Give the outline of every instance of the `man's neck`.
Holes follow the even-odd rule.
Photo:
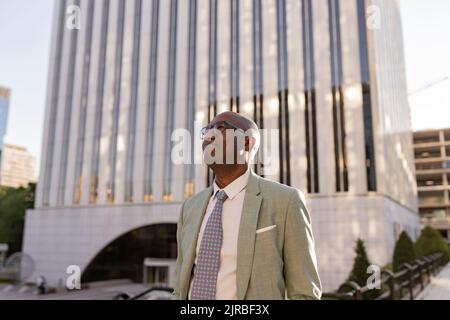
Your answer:
[[[214,171],[215,175],[215,181],[218,187],[221,189],[225,188],[227,186],[245,173],[248,169],[248,165],[243,165],[232,169],[228,168],[227,169],[222,171],[218,170]]]

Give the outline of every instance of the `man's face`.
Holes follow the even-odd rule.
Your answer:
[[[244,131],[238,124],[234,123],[232,119],[222,119],[220,116],[211,121],[209,125],[203,129],[203,141],[202,145],[203,153],[203,157],[206,164],[212,168],[217,165],[226,165],[245,164],[246,160],[245,157],[246,143],[247,137],[246,139]]]

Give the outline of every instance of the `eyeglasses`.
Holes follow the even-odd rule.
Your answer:
[[[213,125],[211,124],[207,126],[202,128],[200,132],[200,137],[203,141],[206,135],[211,129],[215,129],[221,131],[222,133],[226,130],[235,130],[244,133],[243,129],[240,128],[226,121],[222,121]]]

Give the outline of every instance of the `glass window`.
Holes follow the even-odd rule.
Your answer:
[[[66,187],[66,182],[68,159],[68,148],[70,140],[71,120],[73,105],[73,98],[75,74],[76,57],[79,31],[75,29],[70,31],[70,44],[69,55],[68,76],[66,81],[67,87],[65,102],[63,125],[63,129],[61,149],[60,167],[59,178],[58,194],[57,201],[58,205],[63,205]],[[73,4],[79,7],[80,1],[76,0]]]
[[[89,190],[89,203],[92,204],[97,203],[98,199],[99,171],[99,161],[102,121],[103,95],[104,91],[106,55],[108,30],[109,12],[109,0],[103,1],[102,16],[100,48],[100,53],[98,69],[97,88],[97,95],[95,104],[94,141],[92,145],[93,149],[92,154]]]
[[[367,38],[366,17],[366,9],[364,0],[357,0],[358,25],[359,47],[359,57],[361,68],[362,95],[363,99],[363,111],[364,133],[366,163],[367,191],[377,191],[377,186],[374,137],[373,128],[372,107],[370,81],[370,74],[369,59]]]
[[[197,52],[196,48],[197,44],[197,0],[191,0],[189,3],[189,15],[188,56],[187,93],[187,106],[186,127],[189,131],[191,135],[191,146],[194,146],[194,140],[196,136],[194,131],[194,127],[196,104],[196,66]],[[195,192],[194,183],[195,175],[194,152],[191,152],[191,164],[187,165],[185,172],[185,188],[184,195],[186,198],[192,196]]]
[[[113,104],[112,117],[111,135],[108,158],[108,176],[106,184],[106,199],[108,203],[113,203],[115,200],[115,180],[116,172],[117,150],[118,132],[120,108],[121,90],[122,69],[123,55],[124,26],[125,14],[125,0],[120,0],[118,4],[118,10],[119,16],[117,26],[117,38],[115,57]]]
[[[82,193],[82,172],[85,141],[85,136],[87,113],[87,107],[89,92],[89,79],[91,60],[92,37],[93,29],[94,7],[94,2],[90,1],[88,8],[88,15],[86,29],[83,65],[81,100],[79,119],[78,136],[76,153],[75,168],[74,190],[73,199],[73,204],[80,204]]]
[[[339,0],[328,0],[329,23],[330,45],[330,53],[332,97],[333,121],[335,160],[335,168],[336,192],[343,192],[348,191],[347,157],[346,152],[345,128],[344,113],[344,99],[342,87],[343,81],[343,64],[341,42],[340,9]]]
[[[164,147],[169,148],[165,151],[164,172],[163,190],[165,199],[165,201],[172,201],[172,188],[171,184],[172,176],[172,165],[170,147],[172,144],[171,137],[174,126],[175,109],[176,87],[176,63],[177,41],[177,24],[178,0],[171,0],[170,13],[169,47],[168,81],[167,92],[167,96],[168,106],[166,118],[166,135],[167,141]]]
[[[314,45],[314,28],[313,21],[312,0],[302,0],[302,11],[301,13],[303,34],[302,32],[303,58],[304,88],[305,88],[304,96],[305,102],[305,128],[306,146],[307,168],[307,188],[309,193],[319,193],[319,185],[318,176],[319,172],[318,165],[317,142],[316,104],[315,78],[315,67],[314,56],[315,52]]]
[[[140,43],[141,29],[141,20],[142,12],[141,14],[142,0],[135,0],[135,12],[133,45],[132,62],[132,76],[131,91],[129,115],[128,134],[126,165],[125,190],[125,202],[133,202],[133,185],[134,163],[135,142],[136,136],[136,122],[138,98],[139,76]]]
[[[232,111],[239,112],[239,47],[239,0],[230,0],[230,26],[231,32],[230,51],[230,75],[231,101],[230,106]]]
[[[217,112],[217,94],[216,90],[217,86],[217,0],[210,0],[209,25],[209,68],[208,81],[209,85],[208,90],[208,123],[216,116]],[[211,184],[213,180],[213,175],[210,169],[207,169],[207,185]]]
[[[159,0],[155,0],[152,4],[151,36],[150,43],[151,41],[150,52],[150,69],[149,71],[150,77],[148,93],[147,116],[146,141],[144,184],[144,201],[148,202],[153,201],[152,178],[153,151],[154,123],[156,104],[156,94],[157,72],[157,61],[159,24]]]
[[[279,128],[279,152],[280,174],[280,183],[290,185],[290,144],[289,129],[288,86],[288,71],[287,66],[288,62],[287,55],[287,42],[286,35],[287,31],[286,24],[286,4],[285,0],[277,0],[277,59],[278,81],[278,86],[279,90],[278,94],[279,106],[278,118]]]
[[[65,26],[65,20],[66,0],[61,0],[59,10],[57,28],[57,35],[54,64],[54,71],[50,104],[47,141],[47,148],[44,171],[43,201],[42,202],[43,206],[49,206],[51,181],[52,179],[53,161],[55,139],[56,121],[59,101],[58,97],[60,89],[61,66],[64,36]]]
[[[264,105],[263,88],[264,75],[263,52],[263,31],[262,0],[253,0],[253,31],[252,35],[253,51],[253,89],[254,95],[253,99],[254,105],[254,120],[260,129],[264,129],[264,113],[263,109]],[[264,156],[263,149],[261,147],[255,160],[255,167],[254,169],[257,174],[264,176]],[[263,141],[261,140],[260,144],[263,145]]]
[[[450,142],[450,130],[447,130],[445,131],[444,132],[445,141]]]

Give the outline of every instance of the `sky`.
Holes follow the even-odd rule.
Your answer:
[[[403,28],[406,69],[409,95],[409,101],[412,114],[413,130],[450,127],[450,5],[450,0],[400,0]],[[435,82],[433,86],[418,92],[417,90]],[[447,76],[449,80],[437,82]]]
[[[53,9],[53,0],[0,0],[0,85],[11,89],[11,97],[7,132],[4,142],[25,147],[39,160],[42,141],[43,126],[50,47],[51,28]],[[36,165],[36,176],[38,173],[39,165]]]
[[[4,142],[26,147],[37,159],[36,174],[39,168],[40,153],[42,137],[50,46],[53,0],[0,0],[0,85],[8,87],[12,90],[7,133]],[[413,93],[431,83],[450,75],[450,0],[400,0],[404,39],[406,69],[409,93]],[[450,127],[450,77],[449,80],[438,83],[427,89],[409,96],[414,130],[433,128]]]

